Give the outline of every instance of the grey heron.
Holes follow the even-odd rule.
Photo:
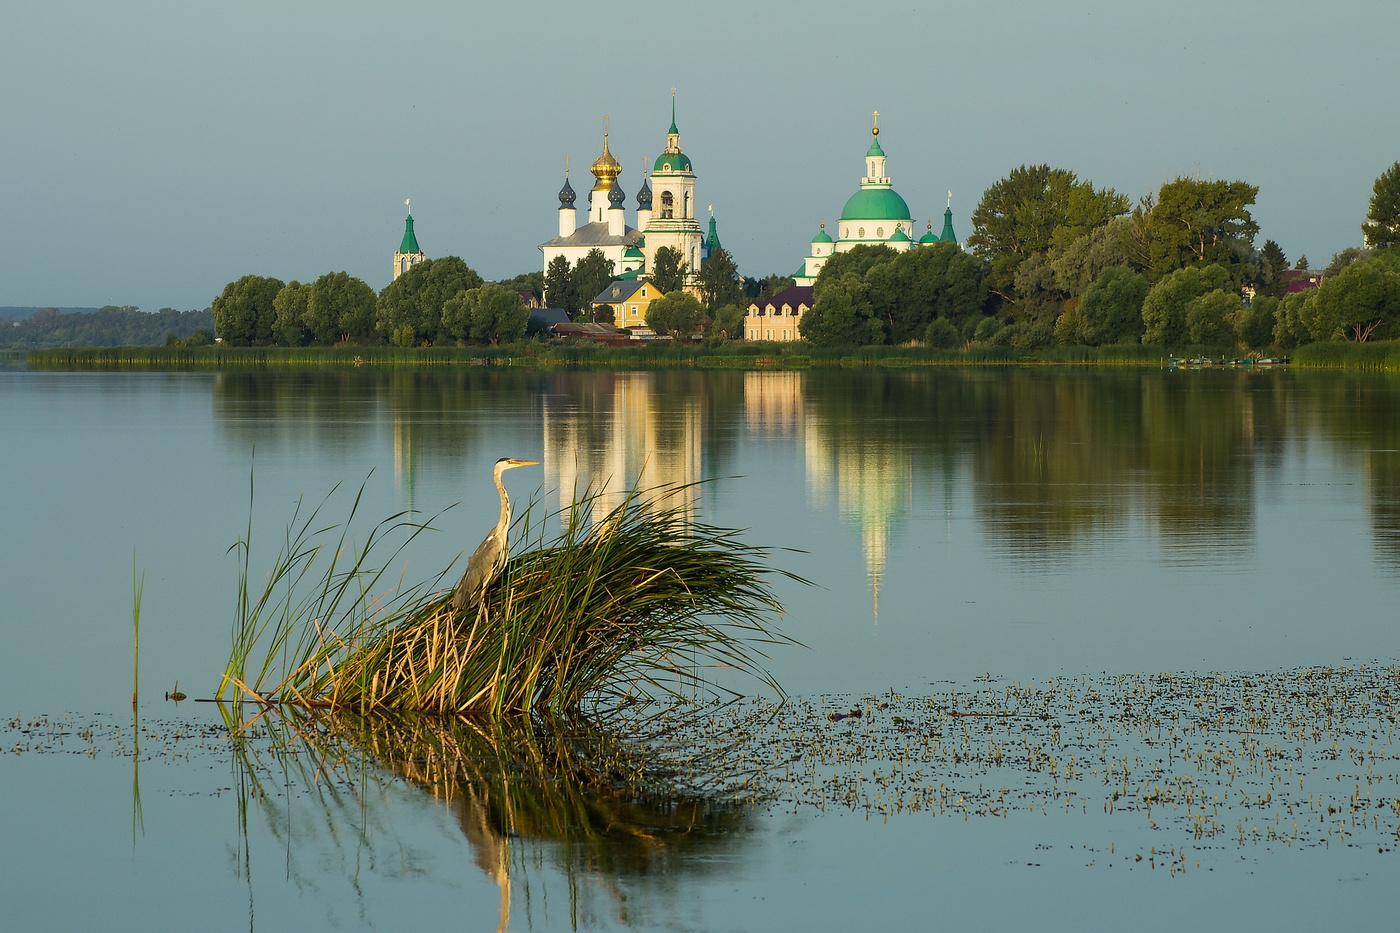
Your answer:
[[[504,567],[508,557],[508,533],[511,517],[510,502],[501,477],[505,470],[524,466],[537,465],[539,461],[532,461],[509,458],[502,458],[495,463],[493,474],[495,484],[500,496],[501,508],[498,522],[476,549],[469,560],[465,571],[454,593],[453,604],[455,610],[460,611],[470,603],[480,606],[484,601],[487,588]]]

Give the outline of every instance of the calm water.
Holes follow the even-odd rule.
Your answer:
[[[1164,841],[1147,819],[1078,813],[964,820],[774,806],[716,819],[701,845],[657,845],[644,859],[538,832],[482,836],[465,779],[445,783],[392,766],[366,785],[363,768],[334,794],[271,767],[235,768],[211,706],[161,702],[176,682],[193,698],[211,695],[227,652],[237,568],[227,549],[251,519],[265,563],[301,495],[317,501],[336,483],[366,487],[365,514],[380,518],[406,506],[439,516],[437,533],[410,552],[407,576],[429,576],[477,541],[496,515],[489,465],[504,454],[543,461],[506,475],[514,498],[556,505],[591,480],[708,481],[694,504],[707,521],[741,527],[815,587],[780,582],[787,631],[808,646],[776,652],[771,669],[794,697],[923,696],[958,685],[1176,671],[1256,672],[1400,657],[1400,380],[1295,372],[523,373],[469,371],[236,374],[58,374],[0,371],[0,470],[6,492],[0,551],[0,711],[10,723],[0,757],[3,902],[17,929],[397,928],[425,922],[491,930],[508,909],[511,929],[846,929],[866,925],[987,929],[1073,917],[1075,925],[1328,927],[1342,921],[1388,924],[1398,855],[1344,846],[1260,850],[1218,840],[1184,876],[1082,857],[1112,843],[1144,850]],[[142,573],[140,755],[131,755],[132,570]],[[252,773],[273,789],[242,818],[237,784]],[[1400,797],[1394,763],[1375,795]],[[140,814],[133,815],[133,760],[139,761]]]

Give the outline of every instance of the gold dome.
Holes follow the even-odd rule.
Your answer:
[[[605,131],[602,153],[592,165],[590,170],[597,180],[594,189],[608,190],[612,188],[615,180],[622,172],[622,166],[609,151],[608,144],[608,135]]]

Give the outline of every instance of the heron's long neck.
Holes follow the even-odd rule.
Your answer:
[[[502,480],[502,471],[498,470],[494,474],[494,480],[501,499],[501,508],[500,517],[496,528],[497,534],[503,537],[507,532],[510,521],[510,502]]]

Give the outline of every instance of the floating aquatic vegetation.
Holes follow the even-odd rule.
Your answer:
[[[1056,678],[1041,685],[986,681],[973,689],[949,689],[924,696],[900,695],[796,699],[773,709],[738,705],[704,727],[741,736],[737,766],[754,775],[755,790],[794,811],[845,810],[882,818],[905,814],[961,818],[1003,818],[1057,812],[1117,816],[1162,832],[1164,843],[1138,852],[1102,848],[1103,858],[1146,858],[1174,870],[1189,868],[1203,850],[1225,848],[1372,847],[1384,855],[1400,845],[1399,666],[1355,665],[1245,674],[1104,675]]]
[[[482,605],[456,610],[443,586],[451,567],[424,583],[390,585],[385,572],[430,524],[405,511],[376,524],[361,546],[352,546],[350,532],[363,487],[344,525],[321,525],[324,501],[303,518],[299,506],[260,594],[250,587],[251,521],[246,537],[236,545],[243,557],[238,614],[229,661],[219,692],[265,703],[358,711],[572,715],[583,709],[716,689],[704,672],[717,667],[735,669],[782,693],[763,666],[766,646],[794,643],[768,621],[782,609],[765,578],[776,571],[767,564],[768,550],[743,543],[737,531],[696,522],[690,514],[685,486],[633,491],[603,517],[592,514],[599,497],[590,493],[542,519],[534,502],[517,521],[518,536],[527,542],[488,589]],[[543,529],[558,523],[558,536],[546,542]]]

